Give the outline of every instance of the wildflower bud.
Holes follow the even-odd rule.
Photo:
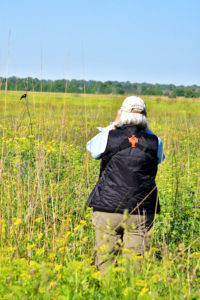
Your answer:
[[[35,269],[31,269],[29,272],[29,274],[33,275],[34,273],[35,275],[36,271]]]
[[[10,277],[12,276],[9,276],[6,278],[8,282],[10,282],[12,278]]]

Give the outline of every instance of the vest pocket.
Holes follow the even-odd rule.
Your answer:
[[[129,209],[128,205],[129,201],[133,194],[134,188],[127,187],[123,186],[113,185],[104,185],[104,186],[101,193],[100,192],[101,205],[102,205],[106,208],[111,208],[115,210],[115,212],[120,211],[125,209]]]

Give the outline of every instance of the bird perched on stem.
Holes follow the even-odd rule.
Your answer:
[[[27,93],[23,94],[20,98],[21,101],[22,99],[27,97]]]

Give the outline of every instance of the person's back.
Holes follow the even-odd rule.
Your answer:
[[[157,169],[157,164],[164,159],[162,148],[162,144],[159,138],[148,129],[148,124],[146,118],[146,105],[142,99],[134,96],[126,98],[122,106],[122,110],[118,116],[118,126],[107,133],[106,145],[103,152],[98,155],[101,160],[100,176],[98,181],[88,200],[87,204],[94,208],[94,216],[93,221],[96,231],[97,246],[101,245],[106,240],[99,238],[100,227],[104,227],[103,233],[107,232],[106,229],[106,222],[118,224],[114,231],[116,235],[116,228],[120,229],[120,223],[123,218],[123,213],[127,210],[133,223],[138,223],[133,219],[139,215],[144,216],[146,224],[149,226],[149,220],[153,221],[155,213],[159,213],[160,209],[155,180]],[[140,242],[146,238],[144,232],[148,231],[146,226],[142,234],[143,238]],[[136,246],[134,240],[129,248],[133,250]],[[131,236],[138,235],[137,229],[135,232],[131,232]],[[111,242],[112,231],[108,234]],[[112,241],[109,245],[112,253]],[[104,265],[101,260],[101,264],[97,263],[97,266]],[[91,141],[89,143],[91,152],[92,152]],[[105,140],[102,133],[101,140]],[[97,143],[97,136],[93,141]],[[142,253],[141,244],[139,253]],[[118,223],[115,222],[116,218],[118,218]],[[107,220],[102,222],[102,218]],[[123,239],[126,240],[125,234]],[[97,215],[99,216],[97,221]]]
[[[124,209],[128,209],[129,213],[149,194],[148,198],[138,207],[141,214],[144,208],[147,213],[155,213],[157,194],[157,189],[154,189],[155,185],[155,178],[157,170],[157,154],[158,140],[156,136],[145,132],[144,129],[134,125],[125,125],[120,128],[110,131],[109,133],[107,146],[105,152],[102,156],[101,167],[101,173],[104,171],[103,175],[96,189],[95,195],[92,195],[92,199],[88,198],[88,205],[102,211],[123,213]],[[122,145],[126,143],[133,134],[138,138],[138,142],[135,147],[132,147],[128,141],[126,149],[121,149]],[[159,212],[159,203],[158,203],[156,212]],[[138,210],[133,212],[138,214]]]

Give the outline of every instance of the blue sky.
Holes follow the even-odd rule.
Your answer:
[[[6,76],[6,63],[9,49],[8,76],[15,75],[19,77],[30,76],[47,79],[72,78],[81,79],[81,78],[106,81],[111,80],[139,82],[186,84],[187,85],[200,84],[200,0],[194,0],[106,0],[47,0],[0,0],[0,76]],[[10,48],[8,45],[10,31]]]

